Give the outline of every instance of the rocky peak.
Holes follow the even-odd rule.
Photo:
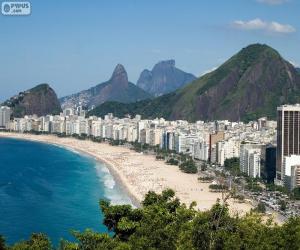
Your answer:
[[[166,60],[158,62],[153,68],[153,72],[155,70],[164,70],[170,68],[174,68],[175,66],[175,60],[171,59],[172,60]]]
[[[154,65],[152,71],[147,70],[143,70],[138,80],[137,85],[152,95],[157,96],[164,94],[169,93],[179,88],[180,88],[196,79],[196,77],[191,74],[185,72],[175,67],[175,60],[171,59],[172,60],[167,60],[161,61]]]
[[[128,85],[128,78],[127,73],[123,65],[119,64],[115,67],[115,68],[111,77],[110,81],[112,85],[115,85],[119,87],[127,87]]]
[[[35,114],[39,116],[50,114],[60,114],[61,108],[55,92],[48,84],[44,83],[36,86],[28,90],[21,92],[17,95],[11,98],[4,103],[6,105],[12,107],[13,111],[13,117],[22,117],[25,115],[31,115]]]

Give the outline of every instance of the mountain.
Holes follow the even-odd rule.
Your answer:
[[[162,61],[156,64],[151,71],[147,69],[143,70],[137,82],[137,86],[138,86],[147,92],[155,96],[159,96],[174,91],[179,88],[180,88],[196,79],[194,75],[187,73],[175,67],[175,60],[169,60],[165,61]]]
[[[63,108],[70,107],[81,104],[90,108],[94,106],[100,105],[106,101],[117,101],[126,103],[133,102],[153,97],[151,95],[138,87],[134,84],[128,81],[127,73],[122,65],[118,64],[115,68],[113,73],[111,77],[108,81],[91,88],[72,95],[61,98],[60,101]]]
[[[59,114],[61,110],[60,104],[58,100],[57,96],[54,90],[47,84],[40,84],[33,88],[23,92],[21,92],[17,95],[12,97],[8,100],[2,104],[8,106],[13,109],[13,117],[22,117],[25,115],[31,115],[35,114],[39,116],[50,114]]]
[[[296,70],[300,75],[300,68],[296,68]]]
[[[94,110],[91,114],[102,115],[108,112],[118,111],[119,116],[129,113],[134,114],[138,113],[146,117],[152,118],[161,116],[170,119],[185,119],[191,121],[202,120],[228,119],[233,121],[244,120],[251,120],[263,116],[267,116],[274,119],[276,116],[276,107],[283,104],[300,102],[300,76],[292,65],[281,57],[277,51],[266,45],[254,44],[243,49],[224,63],[217,69],[201,77],[183,88],[169,94],[158,97],[154,99],[125,105],[118,103],[106,103]]]

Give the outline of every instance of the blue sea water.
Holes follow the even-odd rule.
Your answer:
[[[5,237],[7,242],[11,244],[21,239],[27,239],[33,231],[47,233],[52,241],[56,246],[61,238],[70,240],[74,239],[70,233],[71,229],[81,231],[88,228],[101,232],[107,232],[106,227],[102,224],[103,216],[99,208],[99,199],[109,199],[113,203],[118,204],[131,203],[130,199],[118,184],[114,180],[105,165],[100,163],[88,156],[56,146],[47,144],[14,139],[0,138],[0,234]]]

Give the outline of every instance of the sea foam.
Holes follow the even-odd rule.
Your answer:
[[[104,193],[106,198],[110,200],[112,204],[116,205],[127,204],[133,205],[132,201],[130,199],[127,195],[125,191],[118,185],[117,186],[113,176],[110,172],[107,166],[103,163],[97,163],[95,166],[99,180],[100,182],[104,184],[105,189]]]

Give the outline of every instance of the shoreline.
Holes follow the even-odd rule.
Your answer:
[[[85,154],[104,164],[108,169],[113,178],[129,197],[134,206],[139,207],[145,195],[148,191],[152,191],[160,193],[166,188],[170,188],[174,190],[177,198],[188,206],[193,201],[197,202],[196,208],[202,211],[210,209],[212,205],[216,203],[216,200],[222,198],[222,193],[214,193],[209,191],[209,184],[205,183],[201,183],[197,180],[198,174],[187,174],[180,171],[178,167],[168,165],[164,162],[156,160],[154,156],[146,155],[135,152],[127,148],[113,146],[103,143],[97,143],[90,141],[83,141],[72,138],[60,138],[53,135],[38,135],[4,132],[0,132],[0,137],[28,140],[50,144],[63,147],[67,149],[75,150],[81,154]],[[244,214],[252,208],[251,204],[237,202],[232,199],[229,200],[230,209],[233,214]]]
[[[141,205],[141,201],[133,194],[131,192],[126,185],[122,179],[119,173],[116,172],[112,164],[104,159],[101,158],[81,149],[74,147],[68,146],[61,144],[58,143],[41,140],[29,138],[24,138],[18,137],[19,133],[10,133],[4,132],[10,135],[8,136],[4,136],[0,131],[0,138],[9,138],[19,140],[31,141],[33,142],[42,143],[55,146],[64,148],[64,149],[72,152],[73,151],[81,155],[89,157],[102,164],[108,169],[109,173],[113,178],[114,180],[126,194],[129,198],[132,204],[136,207],[140,207]]]

